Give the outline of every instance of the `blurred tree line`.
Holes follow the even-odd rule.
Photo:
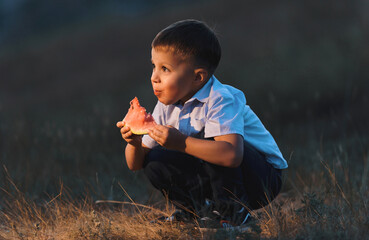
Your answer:
[[[154,9],[158,3],[163,4],[173,3],[173,1],[163,0],[156,0],[152,1],[146,0],[139,0],[135,1],[125,0],[118,1],[114,0],[101,1],[97,0],[80,0],[76,1],[70,0],[58,1],[36,0],[0,0],[0,43],[5,44],[12,42],[22,42],[26,38],[36,34],[42,34],[46,32],[56,32],[61,28],[67,25],[89,21],[97,17],[103,17],[104,15],[125,16],[136,17],[141,16],[145,13]],[[175,3],[185,2],[182,0],[174,0]]]

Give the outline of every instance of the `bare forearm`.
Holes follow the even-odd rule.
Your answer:
[[[180,149],[179,150],[208,162],[218,165],[228,167],[236,167],[240,165],[242,161],[243,149],[235,146],[228,142],[224,141],[214,141],[194,138],[192,137],[186,137],[185,141],[184,148]]]
[[[136,146],[129,144],[127,144],[125,151],[125,155],[127,164],[130,170],[134,171],[139,170],[143,167],[143,163],[145,156],[145,151],[143,147],[141,146]]]
[[[243,157],[243,137],[238,134],[227,134],[214,137],[214,141],[194,138],[184,135],[175,128],[171,126],[156,125],[154,128],[149,130],[149,134],[157,143],[166,148],[183,152],[217,165],[228,167],[237,167],[241,164]]]

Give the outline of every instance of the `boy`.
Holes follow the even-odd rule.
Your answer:
[[[248,218],[250,210],[259,208],[267,204],[279,193],[281,186],[281,169],[287,168],[287,164],[273,138],[247,104],[244,95],[240,90],[219,82],[213,74],[218,65],[221,55],[220,43],[214,33],[205,23],[195,20],[184,20],[172,24],[157,34],[152,43],[152,63],[153,69],[151,79],[153,90],[158,100],[152,115],[158,124],[143,137],[132,134],[123,122],[118,122],[117,127],[121,128],[122,137],[127,143],[125,154],[128,167],[133,171],[142,169],[154,187],[162,191],[179,208],[188,211],[177,211],[168,220],[182,220],[188,218],[188,212],[191,212],[205,222],[214,221],[225,227],[243,225]]]

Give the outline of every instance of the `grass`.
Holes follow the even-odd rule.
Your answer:
[[[311,163],[312,171],[309,167],[304,170],[298,169],[290,161],[290,174],[286,175],[284,189],[277,199],[266,207],[252,212],[254,220],[251,224],[253,231],[245,233],[232,232],[228,233],[223,232],[203,234],[196,229],[196,224],[151,223],[156,217],[174,212],[173,206],[164,199],[159,197],[144,204],[135,202],[124,187],[118,182],[121,193],[126,196],[127,201],[115,200],[107,200],[95,201],[89,196],[81,199],[71,196],[70,191],[61,184],[59,194],[46,201],[33,201],[18,189],[6,170],[7,180],[13,190],[13,194],[4,189],[0,190],[7,195],[0,214],[1,229],[0,236],[6,239],[156,239],[303,239],[367,239],[369,232],[369,191],[367,182],[369,163],[368,154],[362,156],[363,165],[356,167],[348,161],[356,161],[362,153],[353,151],[355,141],[350,145],[346,139],[346,146],[340,146],[335,143],[316,149],[315,155],[303,158]],[[297,154],[305,155],[312,153],[308,150]],[[363,144],[367,144],[368,139],[362,139]]]
[[[134,205],[138,208],[134,209],[125,206],[112,208],[108,207],[101,207],[87,199],[76,202],[70,199],[61,191],[57,197],[41,205],[28,201],[22,196],[17,196],[12,202],[8,204],[5,211],[1,213],[1,218],[6,224],[2,226],[0,236],[6,239],[149,239],[187,239],[186,234],[176,225],[165,224],[165,225],[150,223],[150,219],[154,219],[158,214],[163,212],[151,207],[147,207],[140,209],[141,205]]]

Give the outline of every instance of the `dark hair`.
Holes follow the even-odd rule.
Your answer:
[[[210,76],[213,74],[219,63],[221,56],[221,48],[218,40],[214,32],[203,22],[197,20],[189,19],[176,22],[168,26],[157,34],[152,43],[152,48],[161,47],[167,47],[172,48],[175,52],[187,57],[194,57],[195,63],[197,66],[206,68],[209,72]]]

